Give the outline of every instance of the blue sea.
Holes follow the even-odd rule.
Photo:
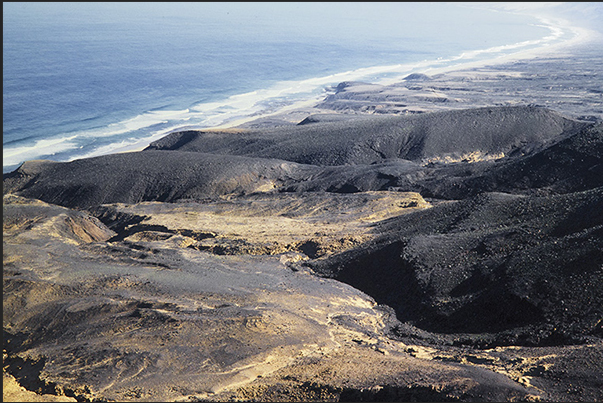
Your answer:
[[[67,161],[142,147],[174,130],[213,127],[251,116],[260,116],[303,101],[323,99],[339,82],[351,80],[373,82],[396,79],[425,69],[482,60],[567,39],[572,33],[528,14],[483,3],[227,3],[9,3],[3,2],[3,172],[12,171],[26,160],[37,159]]]

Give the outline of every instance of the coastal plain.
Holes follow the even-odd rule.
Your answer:
[[[588,48],[574,54],[432,74],[413,74],[393,84],[342,82],[317,106],[262,118],[230,128],[178,131],[150,144],[145,150],[64,162],[30,161],[3,177],[3,344],[4,401],[603,401],[603,97],[601,52]]]

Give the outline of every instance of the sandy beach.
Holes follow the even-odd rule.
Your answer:
[[[486,84],[485,79],[501,80],[510,74],[508,70],[513,70],[516,79],[531,73],[515,68],[518,64],[537,60],[543,63],[544,70],[536,70],[545,84],[548,75],[558,74],[559,67],[568,66],[565,61],[585,52],[593,54],[592,61],[598,65],[597,48],[603,41],[603,34],[587,27],[577,26],[558,15],[541,16],[536,5],[532,11],[529,5],[500,4],[501,11],[513,11],[524,14],[532,14],[552,33],[538,41],[513,44],[459,55],[452,59],[429,60],[419,63],[403,64],[355,70],[308,80],[329,87],[329,83],[336,83],[330,92],[336,91],[335,86],[342,82],[359,82],[381,86],[385,88],[396,88],[411,74],[423,74],[431,78],[437,77],[441,88],[446,88],[449,79],[453,82],[463,81],[467,87],[462,90],[484,91],[479,84]],[[324,108],[325,95],[320,94],[309,98],[303,99],[271,111],[258,111],[249,116],[234,118],[224,123],[208,127],[187,126],[172,130],[177,131],[193,129],[218,130],[237,127],[249,127],[260,124],[270,125],[295,124],[312,114],[328,112],[347,113],[351,112],[343,109]],[[141,151],[152,142],[169,133],[157,133],[156,135],[119,148],[111,147],[111,153]],[[514,103],[542,103],[541,94],[528,94],[514,94],[521,98],[515,99]],[[448,104],[436,106],[429,103],[424,106],[403,110],[416,113],[456,107]],[[358,77],[375,75],[388,72],[390,77],[377,80],[363,80]],[[483,100],[464,100],[467,107],[482,106]],[[429,89],[427,93],[418,94],[422,97],[433,97],[434,89]],[[104,151],[97,151],[87,156],[103,155]],[[386,111],[380,113],[400,113],[400,110]],[[566,112],[558,105],[553,105],[561,112]],[[351,113],[373,112],[355,110]],[[292,91],[285,86],[280,91]],[[302,81],[295,86],[305,87]],[[576,92],[574,96],[581,96],[585,94]],[[377,87],[372,87],[369,92],[374,92]],[[554,79],[550,76],[549,80],[552,84]],[[363,96],[357,93],[357,98]],[[551,60],[548,64],[544,60]]]
[[[410,75],[424,75],[428,78],[436,78],[438,88],[413,89],[420,98],[433,97],[425,106],[412,109],[398,109],[376,112],[387,113],[417,113],[457,107],[449,104],[432,105],[442,99],[437,99],[436,94],[446,94],[447,87],[462,82],[465,87],[458,89],[465,92],[483,92],[492,81],[500,81],[501,85],[507,79],[519,79],[528,77],[542,80],[543,86],[555,83],[558,75],[572,70],[572,64],[567,64],[568,59],[574,59],[576,55],[585,53],[589,55],[584,63],[593,63],[592,70],[600,71],[598,47],[603,43],[603,34],[588,28],[573,25],[564,19],[551,17],[541,18],[543,24],[551,29],[551,36],[542,40],[540,46],[475,61],[462,61],[470,55],[460,55],[452,64],[450,60],[442,60],[443,67],[433,67],[431,62],[425,61],[429,67],[421,69],[420,64],[391,66],[388,70],[400,72],[398,76],[377,81],[368,81],[363,89],[367,92],[355,91],[355,98],[359,99],[377,91],[388,95],[399,103],[399,96],[387,94],[387,90],[395,89]],[[327,109],[331,112],[344,112],[359,113],[368,111],[337,109],[328,105],[329,101],[320,97],[303,101],[269,114],[239,119],[211,128],[217,130],[235,127],[253,127],[265,121],[267,125],[274,124],[298,123],[311,114],[320,113]],[[603,117],[600,110],[582,110],[578,108],[571,109],[559,104],[550,105],[551,101],[543,101],[543,93],[514,93],[510,91],[507,95],[510,99],[504,104],[541,104],[546,103],[560,111],[581,115],[591,111],[599,118]],[[467,99],[459,100],[465,104],[458,107],[486,106],[488,99]],[[591,95],[587,92],[577,90],[568,96],[580,97]],[[498,53],[499,48],[482,50],[483,54]],[[505,100],[495,99],[492,104],[501,105]],[[521,63],[526,63],[526,69],[517,68]],[[384,107],[373,102],[371,108]],[[343,73],[341,82],[348,81]],[[416,98],[409,97],[408,102],[416,101]],[[537,62],[539,67],[530,64]],[[566,38],[559,41],[558,37]],[[145,148],[140,146],[137,150]]]

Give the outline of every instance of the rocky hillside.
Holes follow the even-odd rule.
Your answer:
[[[571,119],[547,108],[525,106],[480,108],[407,115],[314,115],[294,125],[251,129],[188,131],[169,134],[144,150],[65,162],[30,161],[3,177],[4,272],[4,369],[22,385],[40,394],[64,395],[83,400],[146,401],[503,401],[520,400],[593,401],[602,400],[603,309],[603,124]]]

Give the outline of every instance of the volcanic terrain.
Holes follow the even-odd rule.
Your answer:
[[[403,113],[340,113],[323,109],[294,123],[245,125],[235,129],[189,130],[172,133],[141,150],[65,162],[29,161],[3,178],[4,283],[3,288],[4,378],[40,395],[83,401],[602,401],[603,397],[603,125],[598,118],[579,117],[534,105],[505,105]],[[331,106],[363,98],[340,95],[361,85],[342,85]]]

